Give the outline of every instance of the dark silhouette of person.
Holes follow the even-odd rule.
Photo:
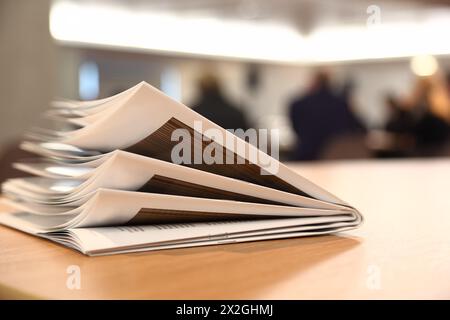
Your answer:
[[[390,116],[386,125],[386,131],[395,134],[397,139],[408,137],[414,142],[409,148],[409,153],[418,156],[438,155],[441,147],[447,142],[449,135],[449,126],[445,119],[441,116],[433,111],[433,101],[432,97],[433,89],[433,81],[429,78],[418,78],[415,87],[412,92],[411,99],[401,102],[392,97],[387,97],[387,101],[390,111]]]
[[[346,119],[347,130],[351,131],[366,132],[366,127],[363,123],[355,114],[353,110],[355,110],[354,93],[356,88],[356,84],[355,80],[351,78],[347,78],[344,83],[339,94],[340,98],[343,100],[345,109],[344,112],[346,113],[347,121]]]
[[[388,118],[385,127],[386,131],[397,134],[412,134],[413,129],[414,131],[415,121],[414,116],[411,111],[401,106],[400,101],[391,93],[387,93],[384,98],[386,106],[388,110]]]
[[[445,83],[448,94],[450,95],[450,70],[447,70],[445,78]]]
[[[313,80],[311,88],[305,95],[292,101],[289,108],[290,116],[293,128],[298,137],[298,143],[293,156],[295,160],[315,160],[319,158],[325,146],[332,140],[343,134],[361,130],[361,125],[356,119],[351,111],[347,101],[347,95],[337,94],[333,92],[328,74],[321,71],[315,74]]]
[[[420,78],[416,88],[415,96],[416,98],[412,106],[413,110],[417,110],[419,116],[414,129],[417,144],[419,149],[437,148],[442,145],[447,141],[449,134],[449,127],[447,122],[438,115],[433,112],[432,104],[433,106],[432,98],[433,82],[428,78]]]
[[[193,105],[193,110],[222,127],[226,129],[242,129],[247,130],[249,127],[247,120],[243,112],[235,106],[224,96],[218,79],[214,76],[209,74],[202,77],[199,82],[200,95],[197,101]]]

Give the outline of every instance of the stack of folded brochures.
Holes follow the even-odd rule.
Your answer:
[[[15,163],[14,167],[32,175],[28,177],[6,180],[2,186],[5,201],[17,210],[13,212],[0,214],[0,223],[43,238],[51,240],[89,255],[98,255],[294,237],[329,234],[357,227],[363,219],[356,209],[296,173],[253,143],[248,143],[249,135],[227,131],[144,82],[116,95],[105,99],[92,101],[55,101],[45,115],[46,119],[52,119],[51,126],[36,128],[30,131],[21,145],[23,149],[35,153],[39,157]]]

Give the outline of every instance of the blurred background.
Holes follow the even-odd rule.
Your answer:
[[[87,100],[113,95],[142,81],[146,81],[226,128],[266,128],[279,130],[281,159],[285,161],[409,157],[433,157],[450,155],[449,130],[450,110],[450,6],[447,0],[382,0],[378,1],[350,0],[329,1],[321,0],[87,0],[0,0],[0,167],[3,172],[9,167],[7,163],[21,155],[17,148],[23,131],[32,126],[53,97]]]

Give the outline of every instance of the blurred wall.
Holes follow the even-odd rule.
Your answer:
[[[120,89],[125,89],[144,80],[157,87],[161,85],[160,80],[162,72],[170,67],[179,73],[181,88],[181,101],[189,106],[197,96],[197,80],[204,71],[216,73],[222,81],[226,95],[246,112],[255,126],[268,127],[274,120],[278,123],[287,121],[287,105],[294,97],[301,94],[308,88],[314,67],[278,64],[258,64],[259,84],[253,91],[247,85],[247,78],[249,70],[253,64],[235,60],[216,60],[201,58],[130,53],[101,50],[81,49],[67,47],[60,50],[63,54],[59,62],[60,78],[65,81],[65,86],[58,80],[58,94],[70,98],[77,98],[77,71],[79,63],[84,60],[96,61],[100,71],[100,97],[108,96]],[[354,101],[357,113],[369,127],[376,127],[383,124],[387,116],[384,98],[388,92],[401,97],[407,96],[413,88],[415,78],[410,69],[408,58],[399,59],[343,63],[326,66],[332,72],[334,82],[338,86],[343,84],[345,80],[352,79],[355,85],[354,92]],[[437,57],[442,70],[450,70],[450,56]],[[70,72],[60,73],[64,69],[71,70]]]
[[[48,22],[49,0],[30,1],[26,0],[0,0],[0,151],[11,141],[19,139],[24,130],[31,125],[41,111],[48,107],[48,103],[53,94],[54,74],[53,64],[55,59],[55,53],[54,46],[49,34]]]

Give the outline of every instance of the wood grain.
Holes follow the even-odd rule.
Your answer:
[[[365,223],[360,229],[337,235],[246,243],[101,257],[87,257],[64,247],[0,226],[0,298],[54,298],[159,299],[199,299],[248,299],[351,298],[355,299],[374,298],[450,298],[450,202],[448,194],[448,184],[450,180],[450,160],[428,160],[422,161],[344,162],[295,165],[296,170],[360,209],[366,218]],[[81,290],[70,290],[66,288],[67,268],[71,265],[78,265],[81,270]]]

